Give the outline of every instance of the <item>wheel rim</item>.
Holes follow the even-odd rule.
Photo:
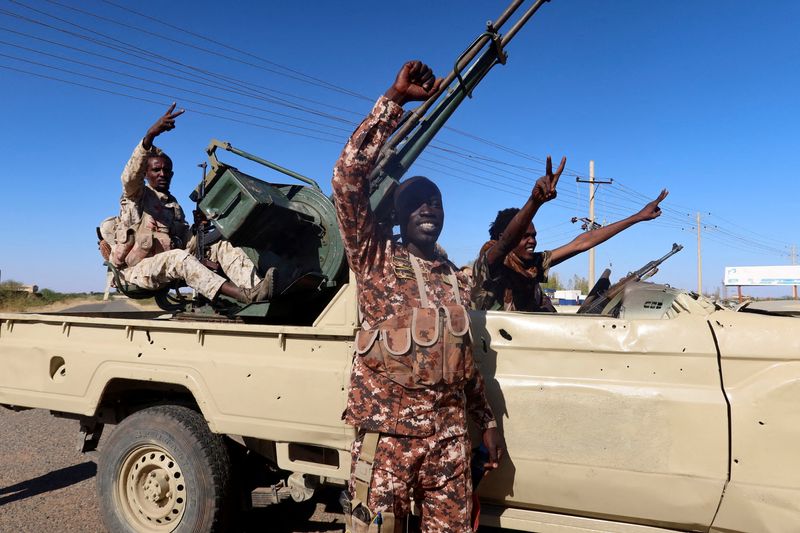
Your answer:
[[[121,475],[117,484],[118,495],[127,519],[139,531],[166,532],[174,530],[180,522],[185,510],[186,502],[186,491],[184,478],[181,469],[173,457],[162,448],[156,445],[143,445],[132,450],[125,458],[122,463]]]

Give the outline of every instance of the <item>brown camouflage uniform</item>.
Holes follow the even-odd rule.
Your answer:
[[[536,252],[531,266],[524,267],[513,251],[506,256],[502,264],[491,268],[487,259],[487,252],[497,241],[489,241],[482,247],[473,269],[472,305],[474,309],[537,312],[556,312],[551,300],[543,291],[540,284],[547,282],[547,275],[550,265],[551,251]]]
[[[466,429],[466,411],[470,413],[482,429],[497,425],[485,397],[483,379],[471,365],[461,381],[409,388],[366,365],[362,356],[355,356],[344,420],[361,430],[381,433],[367,505],[372,511],[390,511],[400,518],[408,514],[410,493],[423,509],[423,531],[470,532],[471,486],[469,480],[469,444]],[[378,224],[369,204],[369,186],[367,176],[374,164],[380,148],[396,126],[402,114],[402,107],[381,96],[370,114],[351,136],[334,169],[332,184],[339,223],[349,264],[357,278],[362,332],[369,332],[408,314],[410,309],[421,307],[419,289],[406,247],[392,238],[390,231]],[[468,302],[470,281],[440,254],[432,261],[415,258],[421,268],[427,300],[434,306],[454,305],[455,289],[464,302]],[[354,469],[360,452],[360,438],[352,448]],[[471,362],[471,346],[467,343],[462,348]],[[423,368],[424,364],[417,353],[410,354]]]
[[[203,265],[187,248],[191,249],[191,229],[186,220],[183,211],[174,196],[157,191],[145,183],[148,155],[161,153],[155,146],[148,152],[139,142],[121,175],[123,192],[120,202],[120,213],[115,222],[115,242],[112,248],[111,261],[121,269],[120,274],[125,281],[150,290],[157,290],[181,280],[207,298],[213,299],[226,280]],[[219,263],[227,276],[239,287],[251,288],[260,281],[254,264],[241,249],[233,247],[227,241],[220,241],[209,247],[210,259]]]

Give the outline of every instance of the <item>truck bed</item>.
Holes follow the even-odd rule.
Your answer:
[[[345,403],[355,323],[354,293],[345,284],[312,326],[283,326],[183,320],[155,317],[152,312],[126,313],[124,317],[59,314],[0,313],[0,351],[3,371],[0,375],[0,404],[44,409],[84,416],[103,416],[100,410],[114,408],[102,399],[114,390],[126,390],[129,395],[156,383],[164,395],[190,392],[214,432],[273,441],[300,442],[348,450],[354,432],[340,420]]]

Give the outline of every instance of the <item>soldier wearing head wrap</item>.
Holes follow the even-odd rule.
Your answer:
[[[552,250],[536,251],[536,229],[532,222],[534,215],[544,203],[556,197],[556,185],[566,163],[566,158],[562,158],[559,168],[553,174],[551,158],[547,156],[546,175],[538,179],[529,198],[522,208],[510,208],[499,211],[489,230],[491,239],[483,245],[474,266],[472,297],[472,304],[475,309],[539,312],[557,312],[539,284],[547,282],[547,271],[552,267],[600,244],[640,221],[651,220],[661,215],[661,211],[658,205],[669,193],[665,188],[657,198],[646,205],[638,212],[627,218],[600,228],[585,232],[566,244]]]
[[[127,282],[148,290],[157,290],[168,286],[172,282],[182,280],[211,301],[221,294],[245,303],[270,299],[273,291],[272,271],[268,271],[264,279],[260,278],[253,263],[242,250],[222,240],[210,247],[211,258],[231,280],[226,280],[189,252],[192,231],[178,202],[169,190],[173,173],[171,159],[152,143],[158,135],[175,127],[175,120],[184,110],[174,112],[174,102],[166,113],[150,128],[134,150],[121,176],[123,192],[120,202],[120,215],[113,220],[114,242],[110,249],[110,260],[120,271],[120,276]],[[109,219],[105,219],[101,232],[101,254],[109,229]]]
[[[395,209],[402,239],[393,239],[391,229],[379,224],[370,206],[368,177],[381,147],[400,121],[404,102],[428,99],[439,86],[430,68],[415,60],[404,65],[393,84],[350,138],[335,167],[332,183],[339,224],[350,266],[357,279],[361,328],[358,332],[345,420],[359,430],[354,446],[348,519],[354,531],[384,531],[400,530],[402,519],[409,513],[411,495],[422,511],[423,532],[471,532],[470,443],[466,428],[466,414],[471,414],[481,430],[490,458],[486,468],[496,467],[503,450],[493,414],[484,395],[484,384],[472,358],[468,313],[469,281],[442,253],[436,244],[445,219],[440,189],[426,177],[413,177],[400,184],[395,191]]]

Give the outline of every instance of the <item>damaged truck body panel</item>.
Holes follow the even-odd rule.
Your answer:
[[[719,346],[725,390],[731,405],[731,450],[730,479],[712,531],[794,531],[800,523],[800,457],[795,446],[800,439],[800,337],[795,318],[757,314],[719,311],[708,317]]]
[[[716,347],[705,320],[687,314],[670,320],[635,320],[579,315],[536,315],[487,312],[485,326],[475,344],[475,354],[487,382],[488,393],[501,421],[512,466],[486,478],[480,494],[492,497],[502,496],[506,503],[526,508],[534,500],[537,508],[565,514],[582,514],[681,529],[706,529],[713,520],[728,473],[728,436],[727,407],[721,387]]]
[[[800,521],[800,466],[793,446],[799,431],[800,336],[792,319],[720,310],[694,294],[642,282],[626,291],[618,308],[610,315],[472,312],[472,338],[476,357],[507,443],[507,459],[480,484],[483,523],[531,531],[716,531],[720,532],[789,531]],[[128,416],[153,405],[178,404],[199,411],[213,433],[222,434],[287,471],[339,483],[348,478],[353,430],[342,422],[357,321],[354,284],[346,283],[313,325],[285,326],[181,320],[154,317],[116,318],[80,315],[0,314],[0,404],[41,408],[80,419],[82,428],[124,422]],[[663,314],[655,317],[650,313],[655,299],[663,298]]]

